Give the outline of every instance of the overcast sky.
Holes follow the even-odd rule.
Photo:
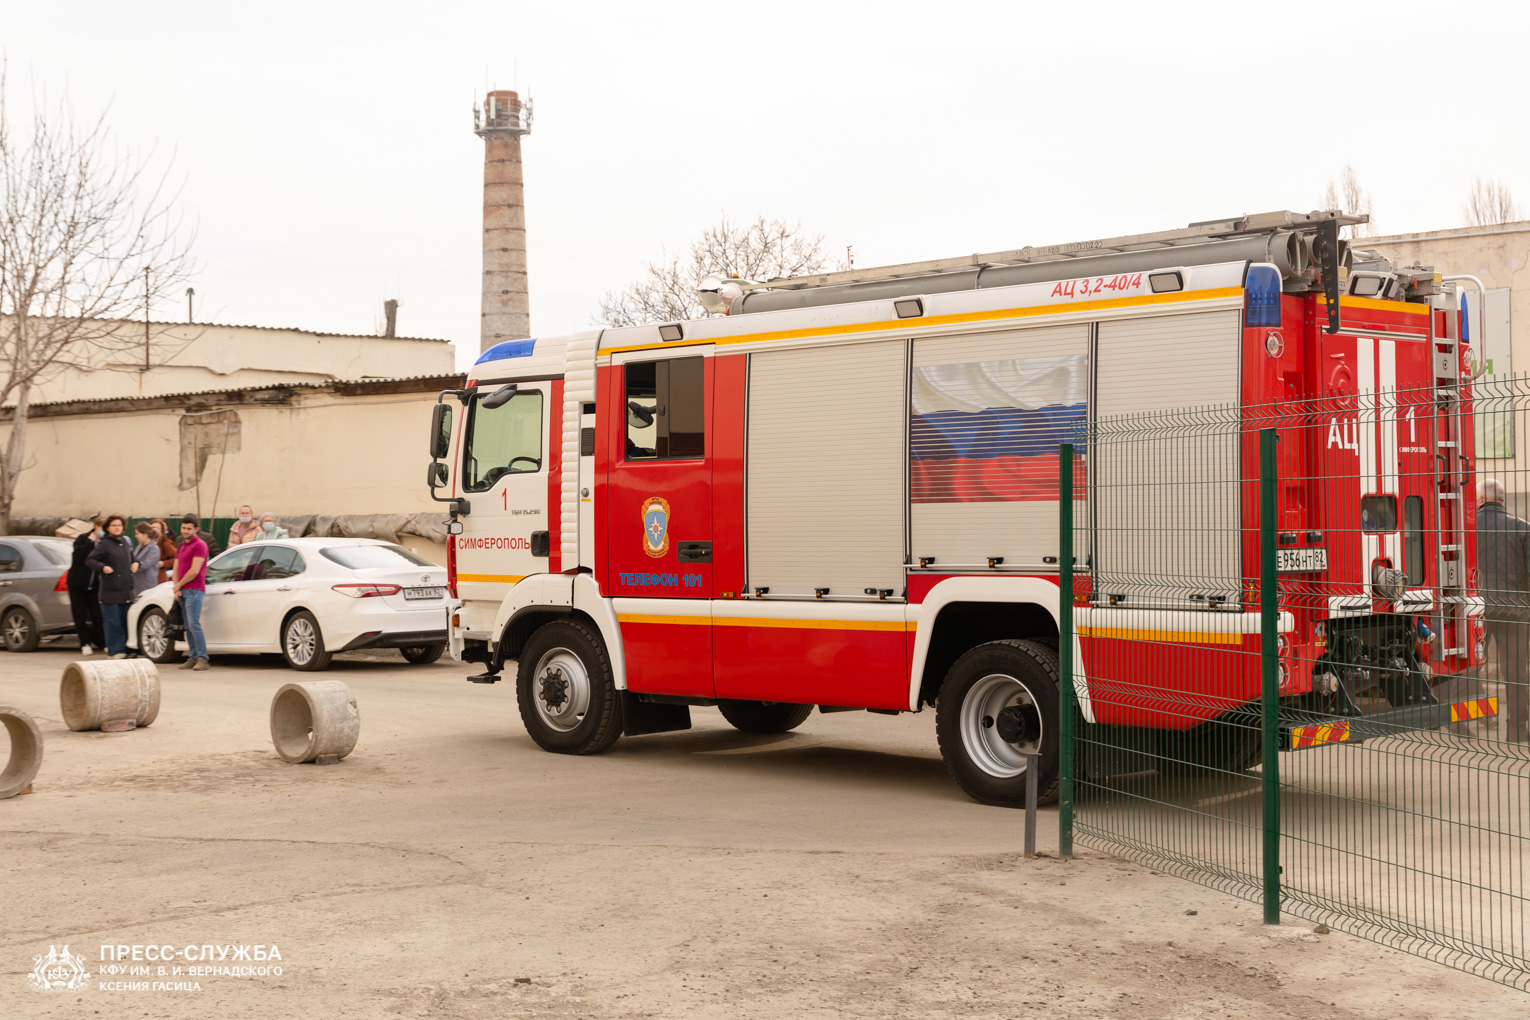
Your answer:
[[[1236,213],[1316,207],[1328,178],[1350,161],[1373,196],[1376,225],[1383,233],[1456,227],[1474,175],[1501,179],[1530,207],[1525,4],[1470,4],[1471,20],[1449,21],[1452,5],[889,3],[734,4],[456,3],[46,3],[0,0],[0,43],[9,61],[12,104],[26,105],[32,83],[67,96],[82,115],[107,107],[119,142],[174,155],[187,210],[199,225],[198,317],[224,322],[363,333],[376,331],[384,298],[400,299],[399,333],[455,340],[463,364],[478,352],[482,144],[471,132],[471,106],[491,86],[532,92],[536,124],[524,147],[533,332],[551,335],[590,326],[602,291],[623,286],[663,245],[679,245],[723,214],[797,219],[836,252],[853,243],[858,267],[1153,230]],[[184,307],[155,309],[157,318],[184,316]]]

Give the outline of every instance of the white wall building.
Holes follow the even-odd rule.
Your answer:
[[[130,345],[56,373],[31,394],[27,461],[11,511],[18,530],[47,530],[56,519],[115,511],[134,517],[174,517],[189,511],[227,520],[244,503],[307,532],[395,539],[444,564],[441,514],[424,486],[430,409],[440,389],[460,387],[452,343],[440,340],[326,334],[264,327],[150,323],[150,367],[132,361]],[[0,443],[8,437],[13,409],[0,407]],[[128,335],[145,329],[140,321],[117,327]]]

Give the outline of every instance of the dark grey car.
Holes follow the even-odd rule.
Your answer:
[[[71,561],[72,546],[68,540],[46,537],[14,536],[0,538],[0,640],[9,651],[22,652],[35,650],[42,635],[73,631],[74,627],[68,593],[64,589],[63,580]]]

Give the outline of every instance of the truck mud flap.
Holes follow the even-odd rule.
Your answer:
[[[628,737],[656,733],[691,729],[690,706],[683,704],[666,704],[647,700],[626,690],[621,692],[623,713],[623,735]]]

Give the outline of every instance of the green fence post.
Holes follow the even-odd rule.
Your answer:
[[[1263,835],[1263,891],[1264,923],[1272,925],[1280,924],[1280,852],[1279,727],[1278,626],[1276,534],[1277,431],[1271,427],[1259,432],[1260,490],[1260,578]]]
[[[1061,781],[1059,795],[1059,856],[1064,859],[1073,857],[1074,747],[1074,725],[1075,707],[1072,610],[1074,581],[1073,538],[1073,444],[1061,444],[1059,454],[1060,467],[1059,482],[1059,677]]]

